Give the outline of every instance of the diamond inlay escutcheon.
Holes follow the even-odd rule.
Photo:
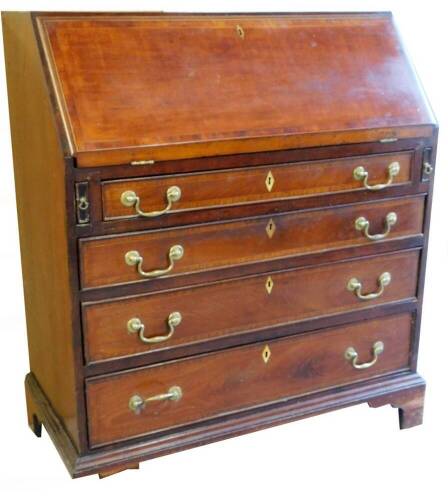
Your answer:
[[[274,283],[271,277],[267,277],[269,278],[266,281],[265,286],[268,293],[269,294],[271,294],[274,284]]]
[[[265,364],[268,363],[269,360],[271,356],[271,351],[268,345],[267,344],[263,350],[262,355],[263,360]]]
[[[274,177],[271,171],[269,171],[265,181],[266,187],[269,192],[271,192],[273,188],[275,181]]]
[[[270,219],[266,227],[266,232],[269,238],[272,238],[275,232],[276,228],[275,221],[274,223],[273,219]]]

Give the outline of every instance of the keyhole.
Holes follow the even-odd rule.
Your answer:
[[[266,227],[266,232],[269,238],[272,238],[276,229],[276,227],[275,222],[271,219],[270,219]]]
[[[236,28],[237,33],[240,38],[243,39],[244,39],[245,35],[243,28],[239,25],[237,25]]]
[[[265,180],[265,184],[268,191],[269,191],[270,193],[273,188],[275,181],[275,179],[271,171],[269,171],[267,176]]]
[[[262,358],[265,364],[266,363],[269,361],[269,360],[271,356],[271,352],[268,345],[266,345],[262,353]]]

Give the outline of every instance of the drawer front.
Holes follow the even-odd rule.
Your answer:
[[[362,179],[354,177],[354,169],[362,165],[368,174],[368,183],[373,185],[386,183],[389,179],[388,167],[391,163],[398,162],[400,166],[399,172],[392,177],[391,185],[384,189],[387,194],[394,186],[410,182],[412,151],[402,153],[378,155],[261,167],[256,167],[198,174],[180,175],[104,182],[102,186],[103,206],[103,215],[105,220],[118,218],[166,216],[168,212],[180,212],[206,208],[228,206],[329,193],[365,189]],[[181,191],[172,191],[176,186]]]
[[[81,264],[81,283],[83,288],[93,288],[181,274],[192,273],[317,252],[328,249],[333,249],[365,244],[376,244],[365,235],[387,234],[386,240],[422,234],[424,196],[415,197],[297,212],[282,215],[222,223],[217,223],[178,229],[151,231],[121,236],[82,239],[80,244]],[[361,228],[354,224],[362,217],[370,226]],[[396,215],[396,223],[388,223],[391,213]],[[182,252],[174,253],[180,247]]]
[[[87,381],[87,395],[90,444],[96,446],[182,425],[328,388],[342,385],[407,368],[409,364],[412,321],[410,314],[388,317],[347,326],[228,350]],[[165,394],[166,400],[154,400],[143,403],[144,399]],[[360,369],[353,367],[367,363],[373,366]],[[380,346],[377,342],[383,342],[383,353]],[[353,350],[359,354],[355,359]]]
[[[173,292],[157,293],[144,296],[83,305],[85,351],[89,362],[121,357],[206,341],[210,339],[291,323],[324,315],[329,315],[415,297],[418,270],[419,250],[413,250],[331,264],[280,272],[196,287]],[[386,272],[390,273],[391,280],[378,297],[367,300],[358,298],[355,290],[347,290],[348,283],[353,277],[360,281],[362,294],[380,291],[378,278]],[[181,319],[178,323],[169,320],[179,313]],[[132,326],[133,318],[139,321]]]

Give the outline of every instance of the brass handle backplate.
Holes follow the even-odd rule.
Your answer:
[[[399,174],[400,170],[400,166],[399,162],[393,162],[387,167],[388,179],[386,183],[381,184],[369,185],[368,180],[369,174],[365,167],[361,166],[356,167],[353,172],[353,176],[355,180],[362,181],[365,188],[371,191],[381,190],[391,185],[395,177]]]
[[[168,400],[175,401],[179,401],[182,397],[182,389],[178,386],[174,386],[169,389],[167,393],[160,394],[146,398],[142,398],[140,395],[136,394],[132,396],[129,400],[128,406],[131,411],[138,415],[143,411],[147,404],[157,402]]]
[[[169,330],[168,334],[160,336],[147,337],[144,335],[145,327],[144,323],[139,318],[135,317],[130,319],[127,323],[127,328],[129,334],[138,333],[140,340],[144,343],[150,344],[162,342],[170,339],[173,335],[177,326],[181,324],[182,318],[181,314],[178,312],[172,312],[167,319],[167,323]]]
[[[349,347],[345,352],[345,358],[351,362],[352,366],[356,369],[360,370],[369,368],[374,365],[375,365],[378,360],[379,355],[384,352],[384,342],[378,341],[373,344],[372,349],[373,357],[371,361],[363,363],[358,363],[358,354],[354,347]]]
[[[355,229],[362,232],[366,238],[372,241],[377,241],[386,238],[389,234],[392,228],[397,222],[398,218],[396,212],[391,212],[386,215],[384,222],[384,233],[374,234],[373,235],[369,233],[370,222],[366,218],[362,216],[357,218],[355,222]]]
[[[138,273],[143,277],[149,278],[162,276],[170,272],[174,267],[175,261],[179,260],[183,257],[184,253],[184,248],[180,245],[173,245],[169,250],[168,254],[168,258],[169,264],[165,269],[159,269],[151,271],[143,271],[143,258],[138,251],[134,250],[130,251],[125,254],[125,261],[127,265],[132,266],[136,266]]]
[[[347,290],[354,292],[357,297],[362,300],[371,300],[380,297],[383,293],[385,289],[391,282],[392,278],[390,272],[384,272],[379,276],[378,281],[379,290],[368,294],[362,294],[362,283],[355,277],[350,279],[347,284]]]
[[[158,211],[146,212],[142,211],[140,205],[141,201],[139,196],[133,191],[126,191],[122,193],[120,199],[123,206],[130,207],[134,207],[137,214],[143,217],[150,218],[157,217],[166,213],[172,208],[172,204],[179,201],[181,198],[181,189],[177,186],[172,186],[167,189],[166,194],[167,206],[162,210]]]

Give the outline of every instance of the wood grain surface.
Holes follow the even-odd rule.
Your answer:
[[[416,292],[419,252],[415,250],[332,264],[281,272],[186,289],[173,292],[160,293],[84,305],[83,312],[86,356],[90,362],[159,350],[168,350],[174,346],[204,342],[211,339],[296,322],[304,319],[317,318],[347,311],[351,311],[412,298]],[[168,341],[150,345],[143,343],[136,333],[128,334],[127,321],[136,316],[145,324],[145,336],[150,337],[168,334],[167,319],[169,314],[176,311],[181,313],[182,321]],[[380,298],[369,301],[362,301],[346,289],[347,281],[354,276],[363,282],[363,293],[377,290],[377,277],[386,270],[392,274],[392,281]],[[269,277],[273,285],[270,293],[265,289]]]
[[[79,445],[79,437],[72,325],[74,308],[70,276],[70,260],[68,246],[68,230],[66,190],[66,175],[64,159],[33,29],[30,13],[3,12],[2,16],[12,140],[18,218],[30,364],[31,370],[39,382],[74,442]]]
[[[330,387],[334,387],[406,368],[409,363],[409,353],[411,334],[411,315],[400,315],[368,322],[359,323],[332,330],[242,347],[93,380],[87,382],[87,391],[90,443],[95,446],[193,422],[198,422],[208,418]],[[138,416],[129,410],[128,404],[130,397],[136,394],[145,398],[167,392],[173,386],[180,386],[184,396],[178,401],[151,402]],[[372,344],[377,341],[384,341],[385,349],[374,366],[366,370],[356,370],[344,356],[346,349],[351,346],[356,349],[362,362],[369,361],[372,356]],[[263,351],[268,344],[271,354],[267,364],[263,358]]]
[[[153,178],[128,179],[106,182],[102,186],[103,200],[103,216],[105,220],[117,218],[138,216],[134,207],[126,207],[121,201],[121,195],[126,191],[132,190],[140,197],[140,209],[147,212],[161,210],[167,205],[166,192],[169,187],[176,186],[180,188],[182,193],[180,200],[174,203],[170,212],[182,212],[205,208],[244,204],[346,191],[365,190],[362,182],[353,178],[353,170],[361,164],[369,172],[369,184],[385,183],[388,178],[388,166],[393,162],[400,163],[400,172],[385,193],[393,193],[393,187],[410,182],[412,152],[387,155],[376,155],[315,162],[280,165],[187,175],[166,176]]]
[[[143,271],[167,268],[169,249],[175,245],[182,245],[184,252],[183,258],[175,262],[174,268],[166,276],[152,279],[162,279],[166,277],[263,261],[313,253],[331,249],[376,244],[379,251],[381,243],[369,241],[361,232],[355,229],[355,220],[362,215],[371,221],[370,232],[382,233],[386,215],[390,212],[395,212],[399,218],[387,240],[420,234],[422,229],[424,198],[420,196],[363,204],[356,204],[319,210],[302,211],[276,216],[242,220],[233,222],[202,225],[178,229],[143,232],[112,237],[85,239],[80,239],[81,280],[82,288],[91,288],[149,279],[140,276],[135,266],[127,265],[124,258],[128,251],[137,250],[144,259]]]
[[[433,128],[425,126],[434,122],[430,109],[419,91],[415,75],[405,56],[389,14],[367,14],[277,15],[245,15],[75,16],[40,16],[41,32],[70,138],[79,166],[125,163],[138,159],[162,159],[192,157],[329,144],[361,142],[390,137],[429,135]]]
[[[25,377],[28,423],[38,436],[43,423],[73,477],[98,472],[101,477],[157,456],[358,403],[389,404],[399,409],[402,429],[422,423],[425,383],[416,372],[434,171],[424,170],[427,163],[434,169],[437,141],[437,124],[406,55],[389,13],[291,14],[12,13],[2,14],[31,372]],[[164,208],[168,186],[180,186],[183,195],[167,214],[151,219],[138,216],[119,201],[123,190],[135,190],[145,212]],[[185,255],[164,278],[145,279],[123,259],[130,249],[141,253],[144,271],[166,268],[170,246],[182,244]],[[128,320],[137,317],[144,323],[146,337],[166,335],[168,315],[178,311],[183,317],[170,338],[151,346],[127,331]],[[398,161],[402,170],[387,189],[372,192],[352,177],[355,166],[365,166],[371,184],[385,183],[391,162]],[[138,416],[129,409],[129,397],[162,395],[175,385],[183,388],[180,401],[150,401]],[[359,371],[343,356],[348,346],[358,350],[360,363],[372,360],[372,345],[381,339],[386,348],[372,367]],[[346,286],[351,277],[360,280],[364,294],[378,291],[380,274],[389,271],[392,280],[380,296],[364,301]],[[397,220],[384,240],[372,242],[354,224],[359,217],[367,218],[371,235],[383,233],[386,215],[396,212]],[[77,220],[76,182],[86,184],[88,223]]]

